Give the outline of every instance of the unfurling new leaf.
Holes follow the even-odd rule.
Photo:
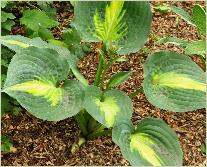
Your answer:
[[[109,42],[110,43],[115,40],[117,40],[124,37],[126,35],[127,31],[126,23],[122,21],[126,11],[125,10],[121,10],[123,9],[124,1],[113,1],[109,4],[111,5],[106,5],[105,18],[105,20],[103,20],[99,14],[99,12],[97,9],[96,12],[93,19],[94,19],[95,31],[96,31],[95,36],[96,36],[102,41],[105,43]]]
[[[74,19],[73,24],[77,30],[80,34],[83,41],[88,42],[99,42],[104,40],[102,39],[113,40],[121,35],[123,37],[113,42],[113,47],[116,48],[117,54],[122,55],[133,53],[137,52],[143,46],[146,41],[150,31],[150,27],[152,19],[151,16],[150,6],[148,2],[140,1],[131,1],[119,2],[112,1],[109,6],[109,2],[103,1],[93,1],[95,2],[87,1],[83,1],[81,2],[77,2],[74,8],[74,15],[75,15]],[[96,28],[94,25],[94,18],[96,21]],[[107,9],[107,14],[106,11],[106,6],[108,6]],[[106,31],[105,28],[109,28]],[[99,34],[99,38],[96,36]],[[98,30],[98,34],[97,33],[96,29]]]

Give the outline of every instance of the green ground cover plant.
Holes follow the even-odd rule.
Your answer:
[[[201,56],[205,63],[206,55],[206,14],[205,7],[200,5],[195,5],[192,10],[192,14],[190,15],[189,13],[182,9],[175,6],[169,6],[165,5],[164,7],[165,10],[174,12],[175,13],[190,24],[196,27],[198,35],[200,39],[197,41],[188,41],[181,39],[172,37],[168,37],[160,39],[159,43],[172,43],[184,49],[186,55],[191,55],[193,54]]]
[[[16,23],[14,21],[15,17],[12,13],[7,10],[8,6],[12,4],[12,2],[4,1],[2,2],[1,3],[1,22],[2,32],[0,32],[4,35],[8,34],[11,30],[12,26]]]
[[[108,134],[112,135],[112,140],[119,146],[124,157],[129,161],[131,165],[138,165],[169,166],[182,165],[183,161],[181,146],[175,132],[163,120],[156,118],[147,118],[143,119],[134,127],[131,121],[133,109],[132,102],[132,98],[142,91],[144,91],[145,95],[150,103],[157,107],[174,112],[184,112],[193,111],[201,108],[205,108],[206,90],[206,80],[204,71],[194,62],[189,57],[174,52],[164,51],[154,53],[148,56],[144,64],[144,81],[141,87],[135,92],[129,96],[123,92],[113,88],[126,81],[133,72],[131,71],[123,71],[113,75],[110,79],[107,84],[104,84],[107,72],[113,63],[120,59],[120,56],[137,52],[142,48],[147,40],[151,27],[152,17],[149,2],[111,1],[113,2],[76,2],[74,5],[74,19],[71,26],[73,27],[68,34],[63,35],[64,40],[60,41],[54,40],[47,42],[48,38],[37,37],[29,38],[18,35],[7,35],[1,37],[1,44],[15,52],[8,67],[7,77],[4,85],[2,91],[15,99],[28,111],[38,118],[49,121],[59,121],[73,116],[80,128],[82,133],[78,145],[79,146],[87,140],[90,140],[102,135]],[[80,58],[88,51],[83,49],[91,42],[98,42],[102,45],[99,49],[99,62],[94,82],[91,86],[78,69],[77,64]],[[35,33],[39,31],[38,24],[30,24],[27,18],[27,10],[20,21]],[[58,24],[53,20],[50,25],[42,26],[46,29],[50,28]],[[72,73],[76,79],[67,79]],[[77,52],[75,48],[81,48],[81,52]],[[39,15],[39,11],[31,11]],[[49,17],[43,17],[49,22]]]

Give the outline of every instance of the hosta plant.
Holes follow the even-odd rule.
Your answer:
[[[155,118],[148,118],[142,119],[136,127],[133,126],[131,120],[133,109],[131,98],[136,94],[130,96],[114,88],[128,79],[132,72],[128,71],[119,72],[111,77],[107,84],[104,83],[107,72],[113,63],[122,55],[133,53],[138,51],[145,43],[149,34],[151,25],[151,14],[149,2],[78,2],[75,4],[73,26],[78,32],[84,42],[98,42],[102,45],[99,49],[99,62],[94,82],[91,86],[78,69],[76,65],[79,59],[66,48],[43,41],[39,38],[30,39],[22,36],[7,36],[1,37],[1,43],[17,53],[16,54],[9,65],[6,81],[2,91],[16,99],[21,105],[35,116],[41,119],[51,121],[59,121],[73,116],[82,131],[82,136],[86,139],[92,139],[101,135],[108,134],[112,134],[112,139],[120,148],[125,158],[133,165],[152,165],[156,166],[167,165],[182,165],[182,151],[176,133],[162,120]],[[147,59],[144,65],[144,81],[142,88],[147,98],[152,104],[162,109],[179,112],[191,111],[205,107],[205,96],[206,88],[204,72],[189,57],[172,52],[163,51],[150,55]],[[76,79],[68,79],[68,75],[72,75],[70,71],[75,75]]]
[[[196,27],[198,35],[200,39],[196,41],[188,41],[181,39],[172,37],[168,37],[160,39],[159,43],[172,43],[184,49],[185,53],[185,54],[189,55],[193,54],[201,56],[201,57],[204,61],[206,57],[206,14],[205,7],[199,5],[195,5],[192,10],[192,15],[189,14],[184,10],[175,6],[165,6],[167,10],[170,10],[174,12],[178,15],[183,19],[193,26]]]

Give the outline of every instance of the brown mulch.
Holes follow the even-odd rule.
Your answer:
[[[72,145],[78,138],[80,133],[79,129],[73,119],[71,118],[55,123],[40,120],[34,117],[24,110],[17,117],[10,114],[3,115],[1,124],[2,128],[2,134],[6,135],[10,137],[16,149],[15,153],[2,154],[1,161],[2,165],[60,165],[130,165],[123,157],[118,146],[114,144],[109,136],[101,137],[91,141],[87,141],[73,156],[70,151]],[[184,165],[204,165],[205,155],[201,152],[200,145],[205,142],[206,138],[206,117],[205,108],[194,112],[181,113],[177,113],[161,110],[151,105],[147,100],[144,94],[141,93],[133,99],[134,111],[132,121],[135,126],[142,118],[149,117],[157,117],[163,119],[171,127],[175,130],[180,140],[184,156]],[[198,39],[195,28],[191,26],[184,21],[180,19],[178,24],[176,26],[175,23],[176,15],[172,13],[162,14],[156,12],[153,14],[152,33],[145,47],[148,47],[151,53],[161,50],[171,50],[179,53],[183,53],[183,50],[178,48],[171,44],[163,44],[161,45],[156,43],[156,38],[161,37],[170,36],[182,38],[188,40],[194,40]],[[141,51],[139,53],[128,55],[128,61],[123,63],[118,63],[112,66],[112,67],[107,75],[108,78],[113,74],[119,71],[132,70],[134,71],[132,75],[127,82],[126,82],[116,88],[129,94],[133,92],[140,86],[143,81],[143,64],[147,57],[147,54]],[[97,68],[98,60],[97,56],[91,53],[78,64],[81,70],[91,84],[94,80],[94,76]],[[67,26],[71,18],[68,21],[69,16],[67,11],[60,14],[62,10],[58,10],[59,14],[57,18]],[[173,2],[178,6],[190,11],[191,8],[194,2]],[[198,57],[192,55],[192,59],[198,63],[205,70],[205,66]],[[58,2],[55,6],[59,9]],[[152,2],[152,4],[159,3],[161,2]],[[60,7],[65,6],[60,3]],[[54,29],[54,33],[59,31]]]

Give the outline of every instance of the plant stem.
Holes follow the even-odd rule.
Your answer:
[[[101,125],[94,130],[98,132],[99,131],[101,131],[105,129],[105,126],[101,124],[99,124]]]
[[[143,92],[143,87],[141,85],[141,87],[136,90],[136,91],[129,95],[130,98],[133,98],[140,93]]]
[[[92,116],[90,120],[89,119],[88,128],[89,132],[90,132],[94,131],[95,127],[96,129],[97,123],[96,121]]]
[[[110,134],[111,136],[112,130],[110,129],[106,130],[100,131],[95,131],[95,132],[88,135],[87,138],[89,140],[94,139],[100,136],[107,135],[105,134]]]
[[[83,135],[83,136],[87,136],[88,135],[87,124],[87,123],[83,115],[83,112],[85,111],[80,111],[79,113],[74,116],[74,118],[78,124],[79,128],[80,128]]]
[[[103,66],[102,68],[103,64],[103,59],[100,55],[100,57],[99,60],[100,58],[98,67],[97,72],[95,78],[95,80],[94,85],[97,86],[98,86],[100,82],[100,78],[102,71]]]
[[[94,85],[97,86],[99,85],[100,81],[100,79],[103,69],[104,60],[102,55],[101,54],[104,54],[104,58],[106,54],[106,46],[104,43],[100,54],[99,57],[99,61],[98,68],[96,73]]]
[[[107,89],[108,88],[104,89],[104,82],[106,75],[107,72],[111,65],[115,62],[116,62],[117,58],[112,59],[114,58],[111,57],[111,53],[110,56],[110,60],[107,65],[105,62],[102,76],[101,80],[102,78],[101,83],[101,87],[102,91],[101,100],[103,100],[104,94],[104,93]]]

